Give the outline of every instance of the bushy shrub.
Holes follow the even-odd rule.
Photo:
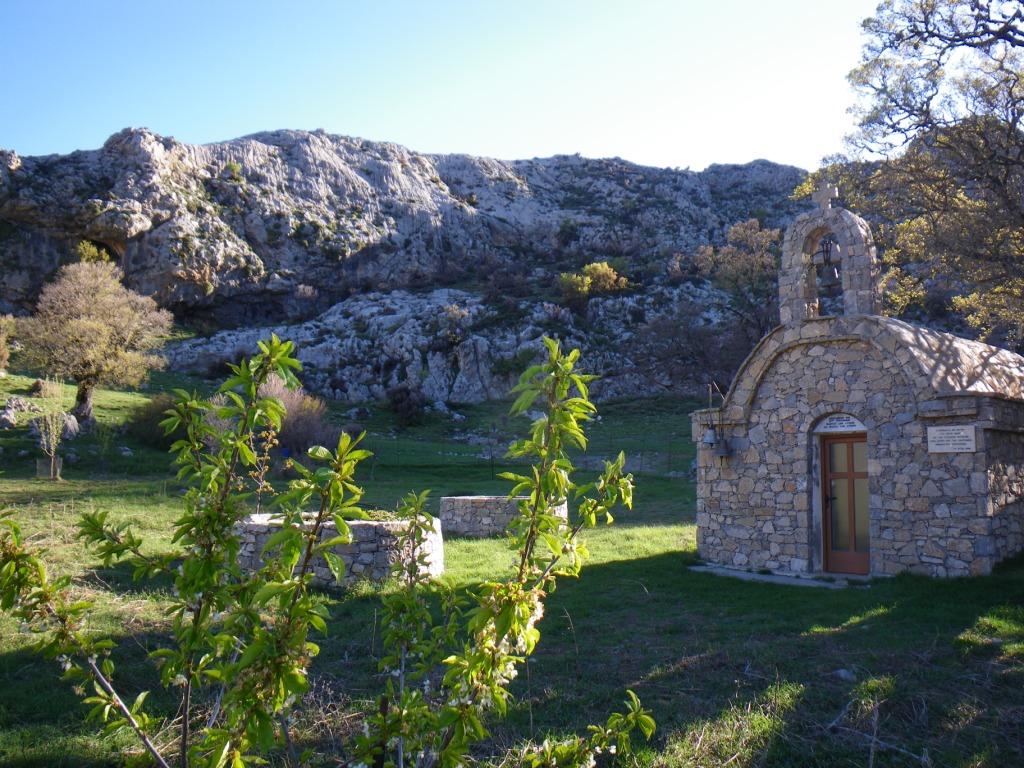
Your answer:
[[[580,273],[561,273],[559,282],[564,304],[577,311],[584,309],[590,298],[595,295],[607,294],[627,289],[629,285],[629,281],[618,273],[615,268],[605,261],[588,263]]]
[[[690,271],[691,267],[685,255],[679,252],[675,252],[670,255],[665,264],[665,270],[668,281],[671,285],[677,285],[683,282],[687,277]]]
[[[217,410],[229,404],[228,398],[222,393],[218,392],[209,398],[209,404],[214,407],[204,415],[204,420],[205,424],[213,429],[217,435],[233,429],[235,425],[231,419],[218,415]],[[212,436],[207,440],[208,446],[212,446],[218,441]]]
[[[572,242],[576,240],[579,234],[579,222],[568,218],[561,221],[556,238],[559,248],[567,248]]]
[[[108,262],[111,261],[111,256],[107,250],[87,240],[82,240],[77,245],[74,252],[79,262],[92,263]]]
[[[9,362],[10,356],[9,342],[14,330],[15,325],[13,318],[9,315],[0,315],[0,372],[5,371]]]
[[[225,174],[229,180],[237,183],[243,180],[242,170],[243,170],[242,166],[239,162],[233,161],[228,161],[225,165]]]
[[[160,424],[167,418],[167,411],[175,407],[176,399],[171,393],[161,393],[134,409],[126,423],[126,431],[132,438],[145,445],[164,450],[168,449],[176,440],[184,436],[184,432],[180,430],[168,435]]]
[[[278,445],[296,455],[303,455],[309,447],[316,445],[336,445],[342,430],[338,425],[329,423],[327,407],[323,400],[308,393],[302,388],[289,389],[281,378],[275,375],[270,377],[260,390],[260,396],[278,398],[286,410],[278,436]]]
[[[605,294],[624,290],[629,287],[629,281],[618,273],[615,267],[605,261],[589,263],[583,269],[583,275],[591,280],[591,291],[595,294]]]
[[[28,393],[30,397],[37,398],[49,398],[58,397],[62,391],[60,384],[54,381],[46,379],[36,379],[31,386]]]
[[[501,376],[506,376],[517,375],[530,366],[538,355],[536,350],[527,348],[519,351],[514,355],[510,357],[500,357],[493,359],[491,369],[494,374]]]
[[[420,423],[423,418],[427,401],[425,396],[419,388],[406,383],[389,388],[386,393],[390,409],[392,410],[400,427],[406,427]]]
[[[456,303],[443,306],[438,322],[439,326],[438,334],[440,342],[449,347],[453,347],[463,340],[470,312]]]
[[[239,363],[245,357],[245,348],[239,345],[237,345],[220,353],[215,353],[205,361],[205,368],[204,373],[207,378],[216,379],[222,378],[231,374],[231,366]]]
[[[591,293],[591,280],[584,275],[576,273],[561,273],[559,280],[559,286],[561,290],[563,302],[569,307],[578,311],[585,308]]]

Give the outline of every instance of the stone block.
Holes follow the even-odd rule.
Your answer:
[[[442,497],[440,504],[439,517],[444,530],[447,534],[475,538],[480,538],[504,535],[509,523],[518,513],[518,505],[525,497],[510,498],[503,496],[463,496],[461,497]],[[556,511],[557,516],[567,519],[567,506],[563,503]],[[721,480],[718,484],[728,488],[730,484]]]
[[[357,576],[379,580],[388,578],[391,563],[399,561],[404,555],[399,548],[400,541],[398,535],[407,523],[403,521],[371,521],[349,521],[353,540],[360,543],[335,547],[334,551],[341,555],[346,571],[345,584],[351,583]],[[263,545],[278,528],[271,515],[255,515],[240,522],[236,530],[244,541],[249,542],[240,552],[240,564],[245,569],[255,569],[261,566]],[[426,537],[425,548],[427,566],[431,575],[440,576],[444,571],[443,541],[440,522],[436,517],[433,521],[433,531]],[[318,556],[311,565],[312,583],[319,587],[335,588],[339,586],[324,561]],[[333,525],[323,535],[334,536]]]

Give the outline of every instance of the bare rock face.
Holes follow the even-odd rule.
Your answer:
[[[666,270],[671,262],[680,280],[679,263],[704,243],[720,241],[731,224],[758,215],[769,227],[784,223],[803,207],[788,198],[805,173],[762,160],[742,166],[713,166],[702,172],[641,167],[619,159],[592,160],[573,155],[511,162],[463,155],[422,155],[400,146],[316,132],[276,131],[204,146],[184,144],[143,129],[127,129],[112,136],[100,149],[32,158],[0,149],[0,312],[30,312],[39,291],[83,238],[105,247],[121,264],[128,287],[151,296],[205,336],[167,350],[171,367],[221,375],[225,364],[254,351],[256,341],[274,331],[297,342],[308,388],[353,403],[381,398],[392,385],[418,386],[430,402],[472,403],[505,395],[517,374],[533,360],[546,333],[585,350],[589,368],[605,375],[594,394],[619,397],[663,390],[663,375],[638,363],[637,332],[645,322],[670,317],[685,304],[715,323],[706,285],[671,285]],[[556,303],[558,274],[598,260],[617,260],[641,288],[626,294],[593,299],[579,317]]]
[[[304,386],[327,397],[354,403],[383,399],[388,389],[404,383],[422,391],[428,402],[463,404],[505,398],[521,371],[543,357],[543,335],[558,335],[566,346],[585,349],[588,370],[603,375],[592,390],[600,398],[632,396],[645,392],[664,391],[657,381],[659,373],[637,363],[634,356],[643,351],[628,342],[637,328],[655,318],[671,315],[684,305],[710,305],[708,289],[688,284],[675,287],[663,286],[644,293],[592,299],[585,315],[577,316],[559,305],[523,299],[511,311],[516,320],[503,322],[497,311],[470,292],[442,288],[421,295],[402,290],[353,296],[315,318],[301,323],[220,332],[208,337],[178,343],[165,350],[171,368],[220,378],[227,370],[226,364],[252,354],[258,341],[273,333],[296,342]]]
[[[743,166],[714,166],[703,173],[638,166],[618,159],[594,160],[573,156],[510,162],[462,155],[424,156],[397,145],[314,132],[276,131],[210,145],[189,145],[137,128],[113,134],[100,149],[59,156],[26,157],[0,150],[0,311],[29,310],[39,289],[83,238],[103,245],[119,259],[129,285],[195,323],[221,327],[312,318],[351,294],[478,281],[507,266],[553,275],[588,256],[646,262],[720,238],[729,225],[758,211],[771,225],[788,218],[795,209],[787,197],[804,172],[762,161]]]

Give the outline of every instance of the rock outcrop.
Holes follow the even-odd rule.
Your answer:
[[[150,295],[183,318],[220,327],[312,317],[349,295],[374,290],[480,283],[506,268],[542,279],[585,259],[617,257],[655,267],[674,252],[690,253],[700,244],[720,238],[728,225],[757,213],[773,224],[788,219],[797,207],[788,197],[804,172],[760,160],[744,166],[713,166],[703,172],[642,167],[619,159],[596,160],[573,156],[508,162],[462,155],[423,155],[397,145],[313,132],[283,130],[202,146],[184,144],[143,129],[127,129],[112,136],[102,148],[59,156],[23,157],[0,150],[0,262],[5,278],[0,289],[0,310],[29,310],[39,289],[82,238],[103,245],[120,260],[131,288]]]
[[[308,389],[338,400],[359,403],[383,398],[390,387],[408,383],[422,391],[429,402],[474,403],[505,397],[520,372],[540,358],[544,334],[560,337],[566,345],[586,349],[588,369],[603,375],[593,390],[598,397],[618,397],[665,390],[658,380],[659,372],[637,361],[644,347],[627,343],[638,329],[658,317],[669,317],[686,305],[709,306],[709,290],[690,283],[675,287],[663,286],[641,293],[592,299],[585,315],[578,316],[558,304],[523,299],[504,315],[471,292],[442,288],[421,295],[402,290],[386,293],[375,292],[351,297],[313,319],[301,323],[225,331],[173,345],[165,351],[171,368],[220,378],[227,370],[226,365],[254,352],[257,341],[275,333],[294,342],[303,365],[302,381]]]

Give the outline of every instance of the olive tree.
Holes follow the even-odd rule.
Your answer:
[[[25,347],[25,358],[28,363],[44,370],[49,375],[74,381],[77,385],[76,401],[72,413],[82,422],[92,421],[94,389],[101,384],[134,386],[142,382],[151,370],[163,367],[164,360],[153,352],[170,329],[172,321],[170,313],[159,308],[153,299],[136,293],[122,285],[120,268],[110,262],[94,261],[66,265],[59,272],[55,281],[42,289],[34,316],[19,323],[19,336]]]
[[[700,248],[694,261],[701,274],[722,292],[722,298],[715,301],[715,307],[725,316],[732,319],[751,347],[778,323],[777,288],[780,231],[776,229],[764,229],[756,218],[731,225],[726,236],[726,244],[717,248],[707,245]]]

